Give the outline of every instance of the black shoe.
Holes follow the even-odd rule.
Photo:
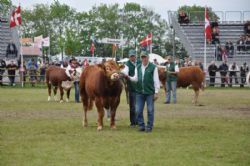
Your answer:
[[[138,131],[140,132],[144,132],[145,130],[145,128],[139,128]]]
[[[146,131],[148,133],[152,132],[152,129],[151,128],[147,128]]]

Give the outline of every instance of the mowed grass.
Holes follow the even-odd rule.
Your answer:
[[[201,93],[200,100],[201,106],[195,106],[191,104],[193,94],[193,90],[178,89],[178,104],[174,105],[164,105],[163,103],[165,98],[162,90],[159,98],[155,104],[155,126],[152,133],[140,133],[135,129],[129,127],[129,117],[128,106],[125,99],[125,94],[122,95],[121,103],[117,111],[117,130],[110,130],[109,123],[105,117],[105,126],[103,131],[99,132],[96,131],[96,124],[97,114],[95,109],[88,112],[89,128],[82,128],[82,104],[70,103],[47,102],[47,90],[40,88],[32,89],[28,88],[24,89],[18,88],[0,88],[0,166],[17,165],[29,166],[60,165],[133,165],[139,166],[144,165],[156,165],[191,166],[196,165],[205,166],[228,165],[250,165],[250,89],[207,89]]]

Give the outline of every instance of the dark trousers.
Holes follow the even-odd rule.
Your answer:
[[[130,125],[137,125],[137,120],[136,105],[136,92],[130,92],[129,90],[129,101],[130,117]]]
[[[215,86],[215,76],[210,76],[210,79],[209,86]]]
[[[230,85],[228,86],[232,87],[232,82],[234,76],[235,79],[235,84],[238,84],[238,81],[236,72],[230,72],[229,75],[229,79]]]
[[[15,82],[15,76],[9,76],[10,85],[12,86]]]
[[[2,85],[2,83],[3,75],[4,71],[0,70],[0,85]]]
[[[223,74],[221,74],[221,87],[225,87],[225,84],[228,83],[227,75]]]
[[[244,85],[246,82],[246,76],[245,75],[241,75],[241,82],[240,87],[244,87]]]
[[[79,88],[79,81],[75,81],[74,83],[75,91],[75,102],[80,102],[80,98],[79,100],[80,97]]]

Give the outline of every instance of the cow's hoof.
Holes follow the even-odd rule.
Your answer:
[[[117,129],[115,125],[114,125],[110,127],[112,130],[116,130]]]
[[[51,101],[51,97],[49,95],[48,97],[48,101]]]
[[[84,122],[82,123],[83,127],[88,127],[88,123],[86,122]]]
[[[55,95],[54,97],[54,101],[58,101],[58,99]]]
[[[63,100],[60,100],[60,103],[63,103]]]
[[[70,99],[66,98],[66,102],[69,102],[69,100]]]
[[[102,126],[98,126],[97,129],[97,131],[101,131],[102,130]]]

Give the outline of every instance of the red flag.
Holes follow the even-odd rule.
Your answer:
[[[141,46],[144,47],[149,45],[152,44],[152,33],[150,33],[145,37],[144,37],[142,41],[140,43]]]
[[[93,41],[90,48],[90,52],[93,57],[94,53],[95,47]]]
[[[10,22],[10,26],[11,28],[17,26],[21,25],[21,21],[22,23],[21,18],[21,8],[19,5],[12,13]]]
[[[211,41],[212,37],[211,32],[211,28],[209,19],[208,12],[207,8],[205,8],[205,33],[206,39],[207,41]]]

